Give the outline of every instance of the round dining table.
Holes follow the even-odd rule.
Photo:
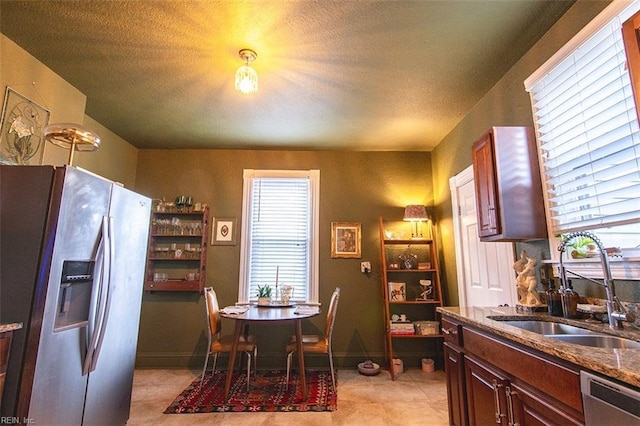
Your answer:
[[[308,395],[304,363],[304,355],[302,345],[302,320],[319,315],[320,311],[318,307],[298,306],[289,305],[285,306],[276,305],[264,306],[251,305],[244,313],[225,313],[223,308],[220,312],[220,316],[224,318],[235,320],[235,324],[234,337],[230,354],[225,385],[225,401],[228,397],[231,385],[235,359],[239,340],[246,323],[255,322],[269,322],[287,324],[293,322],[295,323],[295,331],[297,346],[298,361],[303,398],[306,402]]]

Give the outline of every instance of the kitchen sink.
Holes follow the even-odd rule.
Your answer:
[[[551,335],[545,336],[568,343],[586,346],[604,348],[640,349],[640,342],[620,337],[614,336],[593,334],[591,335]]]
[[[579,327],[561,323],[547,321],[525,320],[499,320],[501,323],[523,329],[540,334],[550,338],[568,343],[591,347],[606,348],[640,349],[640,342],[622,337],[614,336],[597,332]]]
[[[543,321],[527,320],[510,320],[506,321],[500,321],[501,323],[524,329],[533,332],[545,335],[599,335],[602,333],[593,332],[593,331],[578,327],[560,323]]]

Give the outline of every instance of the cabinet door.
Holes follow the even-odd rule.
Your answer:
[[[499,203],[496,183],[494,153],[492,134],[489,132],[473,144],[472,151],[474,170],[474,179],[477,199],[478,231],[479,237],[483,237],[495,235],[501,233],[499,217]]]
[[[573,417],[568,413],[568,409],[562,407],[554,401],[527,386],[512,382],[506,387],[506,394],[510,421],[521,426],[544,425],[579,425],[583,423],[580,420]]]
[[[447,392],[450,424],[454,426],[461,426],[467,424],[466,404],[465,398],[464,363],[464,356],[460,349],[445,342],[444,347],[445,368],[447,384]]]
[[[507,424],[509,418],[507,418],[505,389],[508,384],[508,380],[499,373],[492,369],[490,365],[472,356],[465,355],[464,362],[468,418],[470,426],[474,425]]]

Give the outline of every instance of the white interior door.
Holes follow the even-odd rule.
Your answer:
[[[515,276],[512,266],[515,260],[512,243],[481,242],[478,237],[477,228],[476,201],[473,177],[473,167],[471,166],[450,179],[450,186],[454,216],[454,230],[458,285],[460,306],[496,306],[506,304],[514,306],[517,300]]]

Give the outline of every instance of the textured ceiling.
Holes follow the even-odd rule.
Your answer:
[[[0,0],[0,31],[85,94],[87,114],[138,148],[251,148],[363,150],[430,150],[442,140],[496,82],[544,34],[570,6],[573,1],[523,0],[481,1],[381,1],[370,0],[310,1],[202,1],[144,0],[20,1]],[[234,90],[234,72],[242,63],[237,50],[250,47],[259,54],[253,65],[260,77],[257,95],[244,96]]]

